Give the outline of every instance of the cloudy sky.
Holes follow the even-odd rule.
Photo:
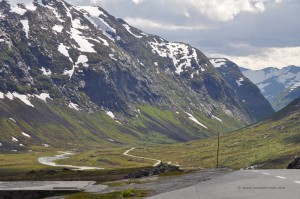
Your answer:
[[[188,43],[202,51],[209,57],[226,57],[240,65],[248,68],[257,69],[272,66],[280,68],[289,65],[300,65],[300,0],[90,0],[66,0],[74,5],[96,5],[100,6],[116,17],[122,18],[130,24],[148,33],[156,34],[170,41],[179,41]]]

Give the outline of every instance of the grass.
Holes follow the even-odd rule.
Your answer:
[[[140,110],[136,117],[128,117],[122,113],[118,113],[118,117],[127,119],[119,123],[108,116],[104,111],[100,111],[88,114],[83,111],[76,111],[64,105],[59,99],[55,100],[48,100],[47,104],[37,99],[31,100],[35,107],[33,108],[27,106],[19,100],[9,100],[5,99],[0,101],[0,124],[2,128],[0,129],[1,139],[0,141],[3,145],[0,150],[4,149],[9,150],[14,149],[19,151],[29,149],[26,146],[42,145],[44,143],[49,144],[55,148],[64,148],[68,149],[73,148],[85,150],[91,150],[100,146],[102,148],[110,148],[133,144],[137,145],[162,144],[172,144],[184,141],[195,140],[201,138],[206,138],[216,131],[226,132],[238,128],[244,125],[221,113],[214,113],[225,121],[222,123],[202,115],[196,109],[191,112],[198,120],[207,125],[210,130],[208,131],[189,119],[187,115],[180,109],[177,115],[175,110],[164,109],[148,105],[142,106],[136,105]],[[32,136],[31,138],[26,138],[22,135],[22,131]],[[11,142],[12,137],[18,138],[19,142],[15,143]],[[16,122],[9,120],[10,117],[14,118]],[[19,144],[23,144],[26,147],[20,147]]]
[[[107,148],[95,150],[88,151],[76,154],[76,155],[71,156],[70,155],[68,159],[57,161],[57,163],[62,164],[67,164],[71,163],[74,165],[82,165],[87,166],[102,167],[106,169],[113,170],[111,169],[130,168],[145,167],[150,166],[154,164],[154,161],[142,159],[133,158],[133,157],[124,156],[123,153],[131,147],[115,147],[113,148]]]
[[[163,177],[176,176],[177,176],[190,173],[190,172],[176,171],[170,171],[168,172],[162,173],[157,176]]]
[[[37,160],[39,158],[37,157],[50,156],[57,154],[57,152],[52,149],[53,150],[43,151],[22,152],[16,153],[7,153],[5,154],[1,153],[0,156],[0,173],[13,172],[27,172],[33,170],[50,169],[51,167],[45,165],[39,164]]]
[[[244,168],[251,165],[262,164],[262,168],[285,168],[294,156],[300,154],[300,146],[297,144],[300,136],[300,127],[299,122],[294,118],[299,118],[300,112],[296,113],[280,120],[271,120],[248,127],[241,130],[226,134],[223,134],[220,139],[220,157],[219,161],[222,166],[237,169]],[[216,136],[206,139],[186,143],[182,143],[171,145],[167,145],[155,147],[137,147],[131,154],[139,156],[141,155],[157,159],[161,159],[164,162],[178,162],[182,167],[189,168],[211,168],[216,166],[216,155],[217,137]],[[164,154],[160,152],[164,150]]]
[[[155,162],[150,160],[140,159],[123,155],[124,152],[132,147],[137,147],[130,154],[143,157],[147,157],[161,160],[165,163],[179,164],[184,169],[214,168],[216,165],[216,153],[217,137],[214,136],[196,141],[168,144],[159,144],[138,142],[134,145],[129,143],[125,146],[120,144],[113,144],[95,145],[87,146],[85,150],[79,147],[80,152],[66,159],[58,161],[57,163],[84,166],[104,167],[105,171],[61,171],[61,168],[52,168],[44,165],[40,165],[37,161],[38,157],[56,155],[58,150],[67,150],[67,148],[47,148],[38,146],[30,147],[32,151],[0,154],[0,177],[2,180],[39,179],[94,180],[100,182],[106,182],[124,178],[125,175],[140,168],[151,167]],[[300,136],[299,111],[293,111],[291,115],[284,112],[283,112],[266,121],[244,128],[234,132],[221,134],[220,141],[220,156],[219,161],[221,166],[237,169],[244,168],[248,166],[258,164],[263,168],[285,168],[294,156],[300,154],[300,148],[299,144]],[[168,121],[173,121],[173,123],[181,119],[183,113],[174,115],[169,111],[164,111],[158,112],[151,107],[141,107],[141,113],[139,117],[144,123],[148,125],[147,121],[156,118],[155,113],[161,119],[155,122],[157,126],[169,125]],[[15,123],[2,119],[0,122],[12,130],[22,130],[17,126],[20,122]],[[109,123],[109,118],[98,116]],[[193,115],[204,122],[197,114]],[[178,173],[172,173],[162,175],[175,175]],[[13,172],[19,175],[9,175]],[[54,169],[59,171],[52,172]],[[35,171],[30,173],[31,169]],[[291,110],[295,110],[292,106]],[[81,118],[81,120],[89,118]],[[78,116],[74,115],[76,119]],[[162,121],[166,123],[159,123]]]
[[[66,197],[65,199],[121,199],[122,197],[122,192],[116,192],[105,194],[96,194],[81,192],[79,193],[73,194]]]
[[[116,199],[133,198],[137,198],[146,197],[148,192],[149,191],[142,190],[126,189],[128,190],[114,192],[105,194],[98,194],[88,193],[82,192],[70,195],[65,198],[67,199]]]
[[[219,161],[221,166],[237,169],[244,168],[251,165],[259,164],[264,168],[285,168],[294,156],[300,153],[299,139],[300,135],[300,126],[298,120],[300,116],[299,111],[293,114],[284,118],[274,119],[253,125],[238,131],[221,135],[220,140],[220,156]],[[117,179],[122,179],[126,174],[130,173],[130,169],[134,170],[144,167],[152,167],[154,161],[124,156],[123,153],[131,147],[118,147],[98,149],[80,152],[75,155],[63,160],[58,161],[58,163],[85,166],[105,167],[105,171],[85,171],[80,173],[72,171],[63,173],[59,172],[51,175],[42,172],[37,174],[39,177],[24,174],[19,178],[30,179],[40,178],[47,179],[85,179],[89,180],[92,179],[101,182],[105,182]],[[161,160],[165,163],[170,162],[174,164],[178,164],[183,168],[189,169],[212,168],[216,166],[216,155],[217,137],[213,136],[202,140],[176,144],[150,145],[137,145],[135,150],[131,151],[130,154],[138,156],[147,157]],[[37,158],[43,156],[55,155],[58,150],[38,147],[33,147],[33,152],[22,152],[15,154],[0,154],[0,167],[1,177],[14,178],[4,173],[17,172],[28,172],[31,170],[37,170],[54,169],[37,163]]]

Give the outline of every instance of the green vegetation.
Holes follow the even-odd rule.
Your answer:
[[[211,168],[216,166],[216,151],[217,137],[213,136],[205,139],[190,142],[170,144],[152,144],[144,145],[142,143],[130,146],[108,146],[93,148],[78,152],[67,159],[57,161],[57,163],[84,166],[104,167],[105,171],[87,171],[77,172],[71,171],[59,172],[49,175],[45,172],[37,172],[41,170],[54,169],[47,166],[41,165],[36,161],[38,157],[56,155],[57,151],[66,149],[38,147],[31,147],[32,152],[19,152],[4,154],[0,154],[0,170],[2,178],[14,178],[4,173],[17,172],[21,172],[20,179],[33,179],[37,178],[50,179],[74,179],[75,172],[78,179],[85,179],[89,180],[93,179],[99,182],[107,182],[116,179],[121,179],[132,170],[143,167],[151,167],[156,161],[135,158],[122,155],[124,152],[132,147],[137,147],[130,154],[143,157],[147,157],[161,160],[165,163],[179,164],[183,168],[190,169]],[[298,145],[300,138],[300,125],[299,123],[300,113],[295,111],[291,114],[282,112],[267,121],[256,124],[232,133],[222,134],[220,140],[220,166],[229,167],[236,169],[244,168],[251,165],[258,165],[262,168],[285,168],[294,156],[300,154],[300,146]],[[1,123],[8,126],[7,128],[18,129],[12,121],[2,120]],[[26,175],[32,170],[36,171],[36,175]],[[162,113],[160,117],[165,117]],[[170,116],[171,120],[173,116]]]
[[[115,199],[132,198],[132,199],[137,198],[146,197],[147,193],[147,191],[139,190],[127,189],[127,190],[115,192],[104,194],[98,194],[88,193],[82,192],[70,195],[65,198],[67,199]]]
[[[73,194],[66,197],[66,199],[122,199],[122,192],[116,192],[105,194],[95,194],[89,193],[82,192],[74,194]]]
[[[57,163],[62,164],[67,164],[71,163],[74,165],[80,165],[84,164],[85,166],[102,167],[106,169],[111,169],[130,168],[145,167],[150,166],[154,164],[154,161],[134,158],[126,156],[123,155],[124,152],[130,148],[127,147],[118,147],[114,148],[107,148],[103,149],[95,150],[79,153],[73,156],[69,156],[69,158],[63,160],[57,161]]]
[[[140,111],[136,116],[120,122],[112,119],[102,111],[100,111],[89,114],[82,111],[77,111],[65,106],[63,101],[57,100],[48,100],[47,104],[38,99],[33,99],[34,108],[27,106],[16,98],[15,100],[1,100],[0,105],[1,143],[5,146],[0,148],[0,151],[8,145],[12,148],[21,151],[28,150],[28,146],[42,146],[42,144],[48,144],[55,148],[61,148],[70,149],[74,148],[86,151],[101,147],[102,148],[121,147],[119,146],[134,144],[134,145],[169,144],[209,137],[215,132],[220,131],[225,133],[246,125],[238,121],[227,116],[222,112],[214,114],[223,119],[223,122],[204,116],[196,111],[190,111],[198,120],[209,128],[208,130],[200,126],[188,118],[187,114],[182,111],[171,111],[167,109],[164,110],[154,106],[139,106]],[[24,137],[22,131],[32,136],[31,138]],[[12,137],[18,138],[19,142],[12,142]],[[119,118],[128,117],[119,112]],[[14,118],[15,122],[8,118]],[[20,143],[25,147],[19,147]]]
[[[244,168],[251,165],[258,165],[262,168],[285,168],[294,156],[300,154],[300,146],[297,144],[300,136],[300,126],[299,122],[300,114],[298,111],[288,116],[278,119],[273,119],[230,133],[222,135],[220,139],[220,162],[221,166],[237,169]],[[216,153],[217,137],[214,136],[207,139],[185,143],[155,147],[139,147],[131,153],[138,156],[141,155],[158,159],[160,159],[164,162],[178,162],[183,168],[210,168],[216,166]],[[164,150],[164,154],[160,152]],[[278,113],[282,115],[284,113]]]

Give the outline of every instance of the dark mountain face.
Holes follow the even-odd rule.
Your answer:
[[[147,34],[110,15],[102,9],[97,7],[75,7],[63,1],[51,0],[23,1],[19,0],[9,1],[1,0],[0,5],[0,95],[3,110],[8,114],[18,110],[4,109],[6,104],[19,100],[29,108],[36,108],[36,100],[53,100],[52,108],[56,106],[60,107],[67,106],[83,114],[105,112],[112,118],[128,126],[119,131],[132,134],[142,131],[166,135],[173,140],[186,140],[195,139],[214,132],[216,119],[230,129],[229,124],[234,121],[234,126],[253,122],[260,118],[244,105],[242,99],[212,65],[205,55],[198,50],[186,44],[170,42],[156,36]],[[141,107],[145,109],[144,113],[146,125],[132,128],[131,120],[135,118]],[[192,120],[197,123],[198,128],[185,131],[185,127],[178,126]],[[158,110],[169,111],[172,116],[165,114],[166,120],[162,120],[157,114]],[[191,113],[195,114],[198,119],[207,124],[208,128],[201,127],[200,122]],[[178,132],[173,129],[181,129],[183,133],[175,135],[169,132]],[[200,130],[201,134],[189,136],[192,131],[196,132]],[[183,112],[182,118],[176,115]],[[40,114],[47,109],[41,108]],[[221,121],[227,118],[229,123]]]
[[[196,107],[201,107],[202,102],[210,105],[206,108],[211,110],[220,108],[245,121],[251,121],[238,98],[211,65],[207,59],[200,51],[185,44],[168,42],[159,37],[146,34],[111,16],[102,9],[94,7],[74,7],[62,1],[50,1],[34,2],[31,10],[21,5],[13,5],[11,11],[9,2],[1,1],[1,12],[5,17],[1,17],[1,31],[5,41],[1,43],[2,80],[0,89],[3,93],[12,92],[28,94],[50,93],[52,98],[63,97],[78,105],[83,109],[92,109],[98,106],[106,108],[110,110],[127,112],[134,103],[141,104],[145,103],[175,107],[182,103],[188,106],[192,101]],[[23,11],[15,11],[16,6]]]
[[[210,59],[213,64],[228,83],[236,93],[243,102],[246,107],[249,111],[252,116],[258,120],[262,120],[272,115],[274,111],[272,107],[268,101],[262,94],[256,85],[243,75],[241,71],[237,65],[227,59]]]
[[[300,86],[300,67],[294,66],[288,66],[281,69],[270,67],[260,70],[256,70],[256,71],[248,69],[242,69],[243,74],[247,77],[258,86],[262,93],[269,101],[273,107],[276,111],[280,110],[292,101],[300,96],[297,88]]]

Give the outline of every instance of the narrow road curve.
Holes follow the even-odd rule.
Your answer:
[[[131,155],[128,153],[132,151],[136,148],[134,147],[124,152],[123,155],[130,157],[141,159],[149,160],[157,162],[152,166],[154,167],[159,165],[162,161],[157,159],[154,159],[145,157],[133,156],[135,155]]]
[[[96,170],[103,169],[105,168],[93,167],[83,166],[65,165],[60,165],[55,163],[56,160],[60,160],[68,158],[67,156],[72,155],[74,155],[74,153],[68,152],[58,152],[62,154],[60,154],[55,156],[49,157],[39,157],[38,160],[39,163],[45,165],[56,167],[61,167],[72,168],[76,170]]]

